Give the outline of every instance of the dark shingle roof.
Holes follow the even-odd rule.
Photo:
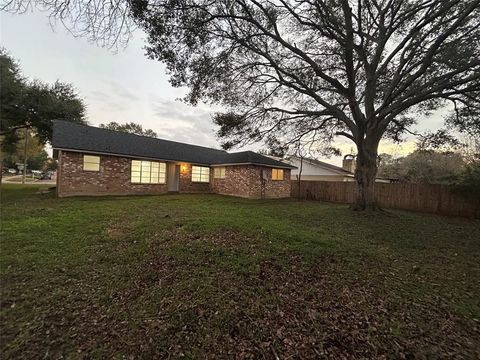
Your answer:
[[[255,152],[249,151],[243,151],[245,152],[229,153],[224,163],[226,164],[233,163],[231,164],[240,163],[246,163],[261,164],[271,166],[276,166],[288,168],[296,168],[290,164],[273,159],[271,157],[262,155]]]
[[[231,153],[221,150],[166,140],[136,135],[62,121],[54,121],[52,143],[53,149],[65,149],[96,153],[101,153],[166,160],[187,162],[197,164],[213,165],[246,163],[288,168],[295,168],[290,165],[250,151]]]

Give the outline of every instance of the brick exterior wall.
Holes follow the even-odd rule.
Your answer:
[[[71,196],[150,194],[159,194],[168,192],[167,184],[131,184],[130,177],[131,159],[115,156],[100,155],[100,171],[83,171],[83,153],[59,151],[59,164],[57,180],[57,193],[59,197]],[[180,165],[179,193],[216,193],[251,198],[276,198],[289,197],[291,189],[290,170],[284,169],[284,180],[272,181],[272,168],[253,165],[226,166],[225,179],[214,179],[212,167],[210,171],[210,183],[191,182],[191,175],[192,165],[183,163]],[[262,170],[266,170],[268,179],[262,187]]]
[[[210,193],[211,191],[210,183],[196,182],[192,182],[191,178],[192,164],[182,163],[180,167],[179,191],[181,193]],[[212,176],[210,173],[210,180]]]
[[[284,170],[284,180],[272,180],[272,169],[268,167],[264,167],[255,165],[237,165],[235,166],[225,166],[225,179],[217,179],[213,178],[213,170],[211,180],[212,192],[221,194],[237,196],[249,198],[280,198],[289,197],[291,189],[290,172],[289,168]],[[262,187],[262,170],[265,170],[267,174],[267,179]]]
[[[158,194],[167,192],[167,184],[132,184],[130,180],[131,172],[131,159],[123,157],[100,155],[100,171],[83,171],[83,153],[59,151],[59,170],[57,176],[57,193],[58,197],[85,195],[118,195],[141,194]]]
[[[272,168],[266,167],[255,166],[255,176],[261,177],[261,173],[263,169],[266,170],[268,179],[265,183],[264,196],[266,198],[283,198],[290,197],[291,187],[290,173],[290,169],[284,169],[284,176],[283,180],[272,180]],[[250,198],[262,198],[262,185],[260,181],[254,181],[251,183]]]
[[[249,177],[254,173],[250,166],[225,166],[225,179],[214,178],[213,173],[215,172],[212,167],[211,174],[211,183],[212,191],[219,194],[230,195],[248,198],[250,197],[250,186],[252,179]]]

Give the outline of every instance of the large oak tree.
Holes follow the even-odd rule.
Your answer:
[[[64,9],[56,15],[82,20],[85,29],[96,29],[92,24],[97,19],[117,27],[103,33],[113,41],[132,25],[132,20],[148,34],[148,56],[166,63],[173,86],[186,86],[191,90],[185,99],[193,105],[202,100],[222,105],[228,111],[213,118],[220,127],[219,134],[226,148],[274,136],[290,142],[330,142],[337,136],[347,137],[356,145],[358,155],[355,177],[359,186],[355,209],[375,208],[374,185],[377,168],[377,153],[380,140],[386,137],[398,139],[434,110],[444,107],[451,109],[450,123],[465,131],[478,126],[480,103],[480,0],[133,0],[129,2],[93,0],[53,1],[38,1],[34,2],[52,11],[63,3]],[[92,9],[103,12],[92,17]],[[113,16],[118,20],[105,22]]]

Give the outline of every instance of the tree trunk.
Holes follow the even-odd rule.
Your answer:
[[[371,146],[358,146],[358,152],[355,173],[355,178],[357,185],[355,202],[352,205],[352,209],[357,211],[374,210],[378,210],[379,208],[376,202],[374,189],[375,187],[375,180],[377,172],[377,146]]]

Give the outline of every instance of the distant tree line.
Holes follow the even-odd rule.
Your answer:
[[[133,134],[144,136],[152,137],[156,138],[157,134],[153,130],[149,129],[144,129],[142,125],[132,122],[127,122],[122,124],[115,122],[111,122],[99,125],[102,128]]]
[[[381,154],[379,157],[379,166],[378,175],[382,177],[387,177],[397,179],[403,182],[426,183],[448,183],[462,172],[466,165],[461,153],[448,151],[442,152],[431,150],[417,150],[403,157],[394,157],[388,154]]]
[[[32,170],[51,170],[51,165],[49,166],[48,155],[44,148],[44,145],[41,143],[36,135],[28,134],[27,149],[27,169]],[[17,169],[17,164],[23,163],[25,147],[25,137],[24,133],[21,133],[13,149],[9,149],[9,152],[1,151],[1,156],[3,160],[3,164],[4,168]]]
[[[471,198],[480,199],[480,147],[466,150],[465,154],[459,151],[437,151],[429,149],[418,149],[408,155],[401,157],[397,157],[387,154],[381,154],[378,158],[378,175],[381,177],[387,177],[402,182],[432,184],[445,184],[449,185],[452,191],[462,194]]]

